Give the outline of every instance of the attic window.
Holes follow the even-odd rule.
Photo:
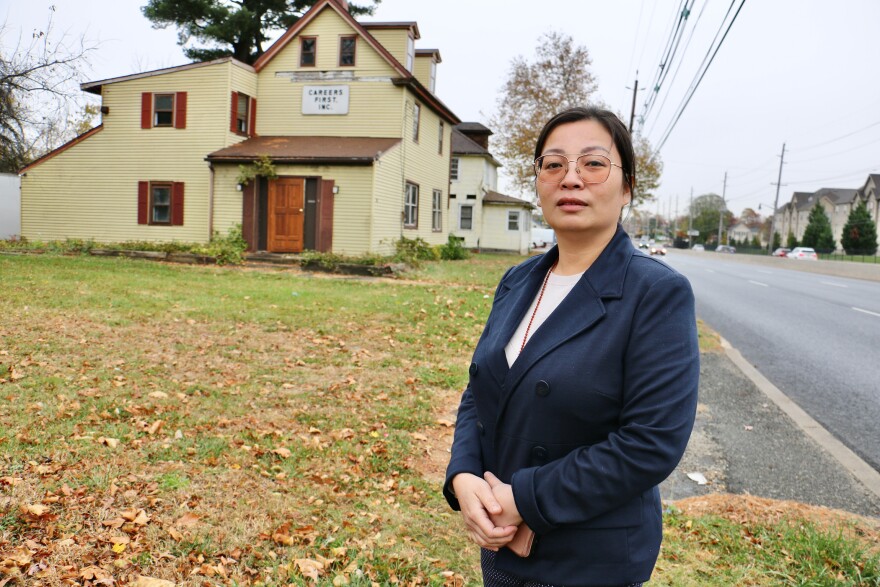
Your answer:
[[[347,36],[340,39],[339,66],[355,66],[356,46],[357,36]]]
[[[317,40],[316,37],[303,37],[301,40],[301,45],[300,66],[304,67],[309,66],[316,66],[316,44]]]
[[[154,94],[154,122],[153,126],[158,127],[169,127],[173,125],[174,94]]]

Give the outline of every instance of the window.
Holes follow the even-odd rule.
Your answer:
[[[414,40],[411,36],[407,38],[406,57],[406,64],[405,64],[407,71],[412,72],[413,68],[414,60]]]
[[[172,188],[171,184],[151,184],[150,197],[150,224],[171,224],[171,200]]]
[[[438,135],[438,152],[441,156],[443,154],[443,150],[444,128],[444,122],[440,120],[439,124]]]
[[[144,92],[142,96],[141,113],[141,129],[148,129],[159,127],[172,127],[178,129],[186,129],[187,92],[160,93]]]
[[[455,158],[451,158],[450,167],[450,180],[459,180],[459,158]]]
[[[508,211],[507,218],[508,226],[508,230],[513,231],[519,231],[520,227],[520,215],[519,211]]]
[[[418,142],[419,138],[420,116],[420,106],[417,102],[413,106],[413,127],[412,132],[414,141]]]
[[[139,181],[138,186],[138,205],[137,210],[138,224],[159,225],[183,225],[184,195],[184,182],[154,181]]]
[[[430,68],[429,88],[432,93],[436,92],[435,91],[436,81],[436,72],[437,68],[435,62],[432,62]]]
[[[442,190],[433,190],[432,197],[432,231],[437,232],[442,231]]]
[[[471,200],[476,200],[476,194],[467,194],[466,199]]]
[[[153,123],[153,127],[168,127],[173,126],[174,94],[154,94]]]
[[[404,228],[417,228],[418,224],[418,212],[419,190],[419,186],[415,184],[407,182],[406,187],[404,210]]]
[[[250,97],[241,93],[237,93],[235,116],[235,129],[238,134],[248,135],[249,105]]]
[[[357,36],[347,36],[340,39],[339,66],[355,66],[356,46]]]
[[[450,194],[449,197],[451,199],[456,199],[456,194]]]
[[[303,37],[301,40],[300,67],[316,66],[316,47],[317,39],[314,37]]]
[[[460,205],[459,229],[464,230],[471,230],[473,223],[473,205]]]

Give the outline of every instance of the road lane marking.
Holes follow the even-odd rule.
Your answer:
[[[848,286],[843,284],[832,282],[822,281],[819,283],[823,284],[836,287],[844,288],[848,288]]]
[[[880,317],[880,313],[875,312],[863,309],[856,307],[852,307],[853,310],[874,316],[876,317]]]
[[[765,287],[769,287],[769,285],[761,282],[750,280],[748,280],[748,282],[759,286]]]

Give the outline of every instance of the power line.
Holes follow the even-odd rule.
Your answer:
[[[801,147],[798,151],[804,151],[826,146],[828,143],[835,142],[862,132],[876,126],[880,125],[880,121],[876,121],[860,129],[831,139],[825,140],[819,143],[805,147]]]
[[[659,64],[657,73],[652,84],[653,88],[651,93],[646,100],[641,118],[646,119],[652,108],[661,87],[664,82],[676,53],[691,9],[695,0],[690,0],[690,5],[687,5],[688,0],[681,0],[678,11],[678,19],[671,32],[668,39]]]
[[[693,38],[698,25],[708,3],[708,1],[703,4],[697,17],[692,26],[683,50],[682,57],[677,63],[672,78],[669,83],[669,86],[673,86],[678,73],[681,69],[681,67],[684,62],[683,56],[687,55],[690,44]],[[671,92],[666,91],[659,107],[658,114],[662,111]],[[652,133],[657,120],[659,120],[659,116],[654,118],[655,122],[647,134]],[[642,118],[643,122],[647,117],[649,112],[646,112]]]
[[[717,45],[707,64],[704,57],[705,67],[702,67],[702,71],[697,71],[698,79],[695,75],[695,83],[692,84],[687,95],[679,107],[677,114],[670,123],[656,148],[659,151],[665,143],[680,119],[685,109],[696,91],[722,45],[745,3],[746,0],[741,0],[740,4]],[[736,0],[731,3],[732,7]],[[709,50],[711,51],[711,45]]]
[[[790,163],[795,164],[805,163],[829,158],[855,151],[880,142],[880,138],[878,138],[866,143],[841,151],[828,153],[824,153],[818,157],[793,161]]]

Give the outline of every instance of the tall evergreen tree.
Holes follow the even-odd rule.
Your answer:
[[[178,28],[178,44],[184,47],[184,54],[195,61],[205,61],[231,55],[244,63],[253,64],[264,52],[271,31],[285,30],[295,23],[318,0],[150,0],[141,9],[145,17],[153,23],[154,28],[165,28],[172,25]],[[372,14],[380,0],[369,0],[370,4],[360,4],[348,3],[349,12],[354,15]],[[186,46],[192,39],[207,46]]]
[[[858,205],[850,212],[848,219],[842,230],[841,244],[848,255],[874,255],[877,250],[877,228],[864,201],[859,201]]]
[[[792,249],[799,246],[798,241],[792,231],[789,231],[787,238],[786,245],[787,248]]]
[[[815,248],[817,252],[830,253],[837,247],[834,239],[830,221],[823,207],[817,202],[812,209],[808,218],[808,224],[805,230],[802,240],[802,246]]]

